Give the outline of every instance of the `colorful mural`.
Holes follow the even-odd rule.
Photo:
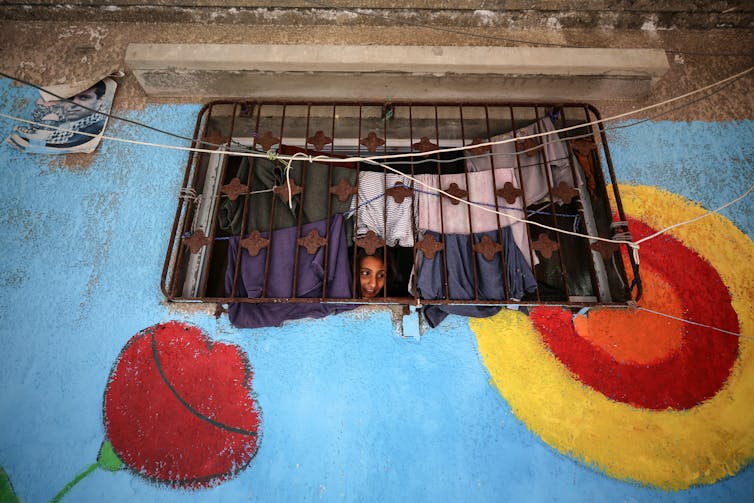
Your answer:
[[[703,223],[702,234],[674,230],[643,243],[640,254],[646,295],[634,309],[597,308],[578,314],[556,307],[534,307],[529,315],[507,310],[493,318],[469,320],[493,383],[528,427],[554,448],[612,476],[675,491],[734,475],[754,458],[754,442],[740,443],[754,425],[745,408],[754,380],[750,342],[734,335],[754,322],[747,300],[754,297],[754,247],[749,239],[723,217],[711,216]],[[104,414],[106,436],[97,461],[66,485],[52,501],[59,501],[77,483],[98,467],[113,471],[126,467],[142,477],[178,488],[196,489],[214,486],[243,470],[257,452],[261,418],[251,393],[251,371],[243,351],[231,344],[215,343],[199,328],[174,321],[143,329],[127,343],[112,370],[105,393]],[[650,187],[622,186],[634,239],[642,239],[671,224],[701,216],[704,210],[679,197]],[[718,242],[698,238],[701,234],[721,236]],[[4,476],[8,498],[12,493],[10,481]],[[743,275],[739,264],[733,258],[747,264]],[[705,278],[701,296],[698,278]],[[712,327],[694,322],[703,319]]]
[[[106,435],[118,456],[135,472],[149,479],[179,487],[193,488],[213,486],[233,476],[248,465],[258,449],[260,416],[256,403],[250,395],[252,374],[244,353],[234,345],[213,342],[198,328],[177,322],[170,322],[145,329],[131,339],[122,352],[110,376],[104,399],[104,414]]]
[[[725,219],[715,215],[695,223],[693,229],[682,226],[641,245],[641,267],[646,293],[636,309],[622,310],[598,307],[581,316],[559,308],[535,307],[528,318],[510,311],[491,319],[470,321],[478,338],[480,350],[497,388],[528,427],[554,448],[612,476],[668,489],[682,489],[734,475],[754,458],[754,417],[747,412],[754,387],[754,368],[751,337],[731,334],[751,334],[754,322],[751,300],[754,296],[754,243]],[[670,225],[703,215],[703,209],[679,197],[653,187],[620,187],[634,239],[640,239]],[[659,316],[656,312],[669,314],[695,325]]]
[[[71,480],[51,501],[58,502],[78,483],[98,468],[111,471],[127,468],[145,479],[177,488],[194,489],[212,487],[234,476],[248,465],[258,449],[260,434],[260,415],[251,390],[252,374],[245,353],[234,345],[212,342],[200,328],[173,321],[142,330],[127,343],[112,370],[105,390],[103,411],[106,437],[95,462]],[[7,493],[12,494],[10,482],[3,473]]]
[[[279,328],[240,331],[202,307],[166,305],[158,286],[186,153],[104,141],[97,152],[77,166],[0,147],[0,338],[0,501],[125,502],[328,501],[745,501],[754,491],[752,418],[746,407],[754,398],[752,353],[752,197],[725,211],[726,217],[710,217],[641,246],[645,295],[639,306],[744,334],[738,338],[641,311],[592,310],[575,318],[555,310],[534,310],[529,316],[509,310],[484,321],[450,316],[443,325],[415,338],[399,337],[389,311],[362,309],[325,319],[290,322]],[[647,123],[616,131],[610,141],[626,207],[639,235],[700,213],[738,196],[749,184],[754,121],[732,123]],[[126,117],[190,136],[199,105],[151,105]],[[32,106],[35,93],[6,83],[0,90],[5,110],[20,114]],[[174,141],[131,124],[112,123],[108,134],[155,143]],[[676,372],[661,388],[646,385],[653,379],[664,379]],[[701,295],[689,293],[694,283],[687,276],[704,286]],[[605,379],[590,379],[591,368],[598,368]],[[200,450],[203,437],[216,455]]]

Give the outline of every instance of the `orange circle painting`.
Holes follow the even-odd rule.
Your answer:
[[[754,309],[754,243],[726,219],[715,214],[642,243],[639,255],[645,292],[636,309],[594,308],[581,316],[557,307],[536,307],[528,316],[507,310],[492,318],[469,320],[494,385],[529,429],[557,450],[613,477],[674,491],[708,483],[736,474],[754,458],[754,417],[749,410],[754,394]],[[678,196],[649,186],[620,186],[634,240],[681,221],[703,215],[704,209]],[[685,321],[660,316],[654,312],[664,313]]]

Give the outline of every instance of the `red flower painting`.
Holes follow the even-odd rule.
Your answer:
[[[111,372],[104,398],[104,418],[106,433],[114,452],[126,466],[141,476],[170,486],[193,489],[217,485],[245,468],[257,452],[260,439],[260,412],[250,392],[252,373],[244,352],[232,344],[212,342],[199,328],[172,321],[142,330],[126,344]]]

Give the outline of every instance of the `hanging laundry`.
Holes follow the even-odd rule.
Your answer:
[[[363,236],[370,230],[386,241],[388,246],[398,246],[411,247],[414,243],[413,216],[413,199],[414,195],[411,189],[411,181],[407,178],[398,174],[375,172],[360,172],[358,180],[358,201],[353,199],[351,208],[356,214],[356,236]],[[386,195],[386,190],[390,193],[392,189],[399,189],[395,195]]]
[[[444,235],[444,251],[438,251],[431,259],[424,256],[420,251],[417,255],[417,273],[416,288],[420,299],[475,300],[519,300],[527,293],[533,292],[536,288],[536,281],[530,268],[513,239],[510,227],[503,227],[502,232],[502,246],[505,264],[501,263],[501,254],[496,252],[490,261],[481,254],[472,252],[472,237],[466,234],[448,234]],[[450,314],[474,317],[486,317],[494,315],[500,310],[500,306],[446,305],[426,305],[423,310],[424,315],[431,327],[437,326]],[[473,234],[473,243],[479,243],[486,237],[493,243],[499,243],[497,231]],[[428,231],[438,241],[443,240],[442,235]],[[444,287],[447,270],[447,293]]]
[[[575,185],[571,171],[567,146],[555,132],[541,137],[495,145],[491,146],[493,155],[486,157],[474,157],[466,150],[468,158],[466,162],[467,170],[471,172],[491,170],[493,168],[513,168],[518,181],[517,186],[523,189],[527,206],[549,198],[548,181],[548,167],[552,182],[551,188],[557,187],[561,181],[572,187]],[[548,116],[514,132],[516,139],[523,136],[554,131],[555,127]],[[491,141],[499,141],[514,138],[513,131],[491,138]],[[518,171],[519,165],[522,171],[520,177]]]
[[[343,199],[330,193],[330,188],[342,183],[356,187],[356,171],[351,165],[341,166],[336,164],[312,163],[302,160],[292,162],[289,174],[292,190],[292,209],[287,202],[287,190],[286,167],[282,162],[261,158],[242,157],[237,176],[243,185],[247,183],[249,170],[253,171],[249,191],[258,193],[252,194],[246,217],[245,232],[262,231],[276,230],[284,228],[297,226],[299,213],[301,210],[301,223],[309,223],[324,220],[337,214],[347,213],[351,207],[352,194]],[[240,235],[246,195],[233,200],[223,198],[218,219],[221,229],[233,235]],[[283,146],[279,153],[283,155],[289,155],[302,150]],[[279,194],[271,191],[275,187],[280,187],[283,191]],[[303,187],[299,194],[294,186]],[[348,236],[352,235],[349,228]]]
[[[296,298],[316,298],[320,297],[348,299],[352,297],[352,280],[343,215],[335,214],[328,228],[326,220],[302,225],[299,235],[295,226],[274,231],[267,247],[260,248],[255,256],[250,255],[247,249],[241,250],[241,254],[235,295],[231,292],[235,273],[235,264],[241,238],[234,236],[229,240],[228,263],[225,278],[226,296],[233,297],[259,298],[264,294],[266,298],[284,299],[293,297],[293,277],[296,270]],[[270,326],[280,326],[284,321],[305,318],[319,318],[352,309],[357,306],[346,304],[306,303],[238,303],[229,303],[228,312],[231,323],[238,328],[256,328]],[[311,255],[305,246],[297,244],[297,239],[308,235],[313,230],[329,244],[320,247]],[[260,233],[262,238],[267,238],[269,233]],[[267,267],[267,253],[271,254]]]
[[[467,193],[461,199],[478,204],[490,210],[496,210],[520,219],[525,217],[522,200],[519,195],[512,204],[502,197],[496,196],[496,191],[503,188],[507,182],[517,189],[518,184],[513,170],[508,168],[498,168],[493,171],[440,175],[416,175],[417,183],[415,187],[417,215],[417,230],[451,234],[469,234],[496,230],[501,227],[510,227],[513,239],[523,254],[528,264],[532,261],[525,223],[517,221],[481,208],[464,204],[441,195],[427,187],[439,188],[447,192],[452,185]],[[534,264],[538,264],[538,259],[534,255]]]

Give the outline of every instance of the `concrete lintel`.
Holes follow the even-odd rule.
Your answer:
[[[504,98],[527,99],[591,100],[598,99],[636,99],[648,93],[652,83],[667,71],[668,63],[664,51],[652,49],[604,49],[504,47],[279,45],[164,44],[130,44],[125,59],[148,95],[161,96],[304,98],[325,98],[332,94],[338,97],[410,99],[426,98],[428,93],[455,99],[475,99],[492,94]]]

